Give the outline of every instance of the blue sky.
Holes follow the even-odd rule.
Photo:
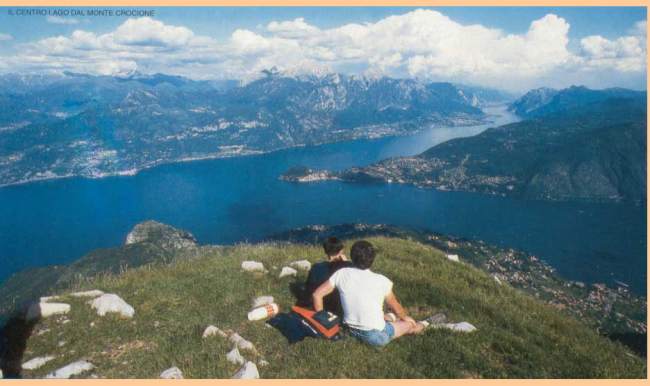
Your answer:
[[[154,24],[138,18],[114,17],[81,17],[47,18],[43,16],[10,16],[9,11],[17,7],[0,7],[0,65],[1,72],[54,72],[66,69],[117,73],[136,70],[146,72],[160,71],[201,78],[222,77],[247,79],[256,75],[263,67],[274,66],[292,73],[334,71],[378,75],[420,77],[435,80],[465,80],[470,83],[514,89],[536,85],[558,86],[581,83],[595,87],[618,86],[645,88],[645,31],[646,9],[642,7],[449,7],[417,8],[358,7],[342,8],[305,7],[243,8],[203,8],[185,7],[155,8]],[[149,36],[147,41],[133,37],[129,33]]]

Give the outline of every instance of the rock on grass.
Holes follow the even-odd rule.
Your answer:
[[[163,379],[184,379],[182,371],[177,367],[172,367],[160,373],[160,378]]]
[[[26,320],[32,320],[40,318],[45,318],[54,315],[62,314],[66,314],[70,311],[71,307],[69,304],[63,303],[53,303],[39,302],[31,305],[28,309],[26,315]]]
[[[234,333],[230,336],[230,340],[238,349],[245,350],[255,351],[255,347],[254,346],[251,342],[245,339],[238,334]]]
[[[279,278],[295,276],[297,275],[297,270],[293,268],[289,267],[283,267],[279,275]]]
[[[236,347],[226,354],[226,359],[231,363],[239,365],[243,365],[246,361],[244,357],[240,354],[239,350]]]
[[[262,272],[262,273],[266,272],[266,270],[263,264],[264,263],[253,261],[243,261],[241,265],[241,267],[244,271],[249,272]]]
[[[105,294],[90,302],[92,308],[97,310],[97,315],[103,316],[109,313],[117,313],[126,318],[131,318],[134,316],[135,312],[134,308],[128,304],[121,298],[117,295],[113,294]]]
[[[71,296],[76,297],[90,297],[95,298],[104,295],[104,292],[100,290],[96,290],[83,291],[71,293]]]
[[[290,264],[290,266],[296,269],[304,270],[305,271],[309,271],[311,268],[311,263],[307,260],[298,260],[300,261],[295,261]]]
[[[67,365],[48,374],[45,378],[50,379],[67,379],[73,376],[78,375],[86,371],[92,370],[95,366],[93,364],[84,360],[81,360],[74,362]]]
[[[37,357],[25,362],[21,365],[24,370],[36,370],[55,358],[54,356],[44,356],[42,357]]]
[[[253,362],[247,361],[231,379],[258,379],[260,378],[258,370],[256,365]]]
[[[206,338],[217,335],[222,337],[225,338],[228,336],[226,333],[217,327],[213,325],[209,325],[204,331],[202,337]]]

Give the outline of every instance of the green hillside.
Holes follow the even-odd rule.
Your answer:
[[[98,289],[119,295],[135,309],[134,319],[122,319],[110,314],[100,318],[83,299],[65,296],[60,300],[72,305],[69,315],[50,317],[39,322],[26,343],[23,360],[49,355],[56,357],[38,370],[23,372],[24,377],[41,377],[71,362],[84,359],[96,366],[82,377],[114,378],[157,378],[163,370],[177,365],[187,378],[230,378],[240,367],[229,363],[225,357],[232,344],[218,336],[202,339],[203,330],[209,325],[236,332],[256,345],[257,353],[242,351],[243,357],[256,363],[264,359],[269,365],[258,366],[261,378],[646,378],[646,363],[620,344],[606,339],[584,324],[506,284],[499,284],[492,277],[468,264],[449,261],[440,250],[417,242],[396,238],[374,237],[369,239],[380,250],[373,269],[393,279],[396,294],[416,319],[444,309],[452,321],[468,321],[479,329],[469,335],[445,330],[428,330],[424,335],[402,338],[379,350],[362,345],[352,338],[335,343],[308,338],[291,346],[280,333],[263,322],[249,322],[246,317],[255,296],[273,295],[282,310],[288,310],[295,300],[290,289],[292,283],[304,281],[307,272],[299,272],[297,278],[277,278],[281,268],[290,262],[305,259],[315,262],[321,257],[321,248],[316,245],[273,243],[219,247],[199,247],[192,258],[179,258],[168,264],[149,265],[116,273],[101,275],[76,285],[74,289]],[[244,260],[261,261],[269,271],[265,274],[245,272],[240,267]],[[59,293],[70,293],[72,288]]]

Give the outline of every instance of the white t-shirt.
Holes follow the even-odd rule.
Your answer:
[[[383,307],[386,296],[391,292],[393,284],[389,279],[382,275],[373,272],[369,269],[363,270],[355,268],[342,268],[335,272],[329,279],[330,284],[336,288],[339,292],[344,313],[344,322],[351,327],[362,330],[383,330],[385,326]]]

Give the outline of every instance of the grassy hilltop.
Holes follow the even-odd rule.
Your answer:
[[[26,377],[39,377],[76,360],[85,359],[95,365],[95,369],[82,375],[112,378],[157,378],[162,371],[173,366],[179,367],[187,378],[230,378],[240,367],[227,362],[225,356],[232,346],[227,340],[218,336],[202,339],[203,330],[209,325],[236,332],[256,345],[257,353],[242,351],[243,357],[256,363],[263,359],[270,364],[258,367],[262,378],[591,378],[646,378],[646,363],[622,345],[606,339],[584,324],[505,283],[500,284],[492,277],[471,265],[448,261],[443,252],[431,246],[399,238],[371,237],[370,241],[380,250],[373,269],[393,279],[396,294],[414,317],[420,318],[443,309],[453,321],[468,321],[479,329],[469,335],[445,330],[428,330],[424,335],[402,338],[379,350],[364,346],[352,338],[337,342],[309,339],[290,346],[280,333],[263,322],[250,322],[245,318],[254,296],[273,295],[282,310],[288,310],[295,300],[290,290],[291,283],[304,281],[306,273],[300,270],[296,278],[277,278],[281,267],[301,258],[316,262],[323,253],[318,245],[283,243],[246,244],[221,247],[198,247],[191,258],[172,259],[171,264],[155,264],[90,278],[57,293],[64,295],[60,300],[72,305],[69,315],[47,318],[39,322],[26,344],[24,360],[47,355],[56,357],[39,369],[22,373]],[[98,289],[118,295],[135,308],[134,319],[121,319],[115,315],[98,316],[83,299],[65,296],[74,289]],[[269,271],[265,274],[245,272],[240,267],[244,260],[261,261]]]

